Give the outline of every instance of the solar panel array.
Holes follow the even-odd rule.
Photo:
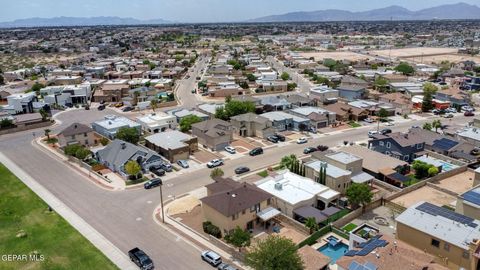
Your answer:
[[[480,193],[476,191],[472,190],[467,192],[462,195],[463,199],[474,204],[479,205],[480,205]]]
[[[348,269],[349,270],[377,270],[377,266],[370,262],[367,262],[363,265],[362,265],[355,261],[352,261],[349,266]]]
[[[443,150],[448,150],[457,145],[458,143],[458,142],[444,138],[443,138],[439,140],[435,140],[433,146],[436,147],[437,147]]]
[[[459,223],[464,224],[470,227],[475,228],[479,225],[474,222],[474,219],[457,213],[442,207],[437,206],[427,202],[424,202],[424,203],[416,207],[417,210],[430,214],[434,216],[441,216]]]
[[[368,241],[360,244],[359,247],[363,249],[357,251],[355,250],[350,250],[346,253],[343,255],[352,257],[355,256],[365,256],[369,254],[374,250],[379,247],[384,247],[388,245],[388,241],[380,239],[381,235],[378,235]]]

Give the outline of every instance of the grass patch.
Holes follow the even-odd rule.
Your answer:
[[[147,177],[143,177],[138,179],[132,180],[126,180],[126,184],[127,186],[132,185],[133,185],[145,182],[149,180]]]
[[[267,177],[268,176],[268,172],[265,170],[262,171],[257,173],[257,175],[261,176],[262,177]]]
[[[45,257],[44,261],[21,261],[9,262],[0,260],[0,270],[29,269],[118,269],[114,264],[86,239],[55,212],[49,212],[47,204],[38,197],[4,166],[0,163],[0,178],[3,182],[0,186],[0,254],[23,254],[27,255],[36,253]],[[16,237],[20,233],[24,233],[24,237]]]
[[[353,128],[361,127],[362,126],[358,123],[354,121],[350,121],[349,123],[348,121],[348,125]]]
[[[407,187],[415,184],[421,181],[423,180],[421,180],[416,178],[415,175],[412,174],[407,176],[410,180],[404,183],[405,186]]]
[[[345,232],[350,232],[356,228],[357,226],[356,224],[350,223],[348,224],[343,227],[342,226],[342,230],[347,231]]]

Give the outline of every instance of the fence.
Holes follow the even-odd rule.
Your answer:
[[[362,215],[363,213],[378,207],[381,205],[382,201],[381,199],[377,199],[369,204],[363,208],[362,207],[355,210],[346,215],[342,218],[332,223],[333,226],[340,228],[347,224],[356,218]]]
[[[296,230],[300,231],[308,235],[310,233],[309,229],[306,228],[305,225],[293,219],[282,214],[277,216],[274,218],[280,222],[280,223],[284,223],[287,224],[292,227]]]
[[[324,227],[315,232],[307,238],[298,244],[298,248],[300,248],[306,245],[311,245],[315,244],[318,239],[324,235],[330,232],[331,232],[331,225],[328,225]]]
[[[2,135],[14,133],[28,130],[33,129],[35,129],[49,126],[53,124],[53,122],[49,121],[44,121],[46,122],[41,122],[33,124],[18,126],[12,128],[2,129],[0,131],[0,135]]]
[[[232,255],[235,259],[240,261],[244,261],[245,257],[245,255],[236,248],[232,246],[213,236],[209,235],[208,236],[208,240],[213,244],[219,248],[223,250]],[[194,230],[190,229],[191,230],[193,231]]]

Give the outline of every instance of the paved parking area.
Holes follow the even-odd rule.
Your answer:
[[[474,173],[473,171],[468,171],[468,170],[464,172],[442,180],[435,183],[434,184],[440,187],[454,192],[458,194],[464,193],[466,191],[472,188],[473,185]]]
[[[199,151],[194,152],[194,154],[192,155],[194,159],[198,160],[201,163],[205,163],[217,158],[224,158],[222,157],[224,156],[219,153],[215,153],[209,152],[205,150],[201,149],[197,150]]]

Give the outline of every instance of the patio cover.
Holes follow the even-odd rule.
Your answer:
[[[362,172],[352,177],[351,179],[354,183],[363,184],[361,183],[366,183],[371,181],[375,178],[369,174],[368,173]]]
[[[325,215],[319,210],[318,209],[311,206],[304,206],[297,209],[293,210],[294,213],[299,216],[306,219],[310,217],[316,218],[315,219],[318,224],[319,223],[324,221],[328,219],[329,218]]]
[[[257,217],[258,217],[264,221],[264,222],[269,220],[282,213],[278,210],[272,207],[269,207],[257,213]]]
[[[332,206],[333,207],[329,207],[321,211],[322,214],[328,217],[332,216],[341,211],[339,208]]]
[[[410,177],[409,179],[408,177],[401,174],[397,172],[394,173],[387,176],[387,177],[393,180],[404,183],[410,181]]]

